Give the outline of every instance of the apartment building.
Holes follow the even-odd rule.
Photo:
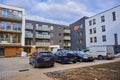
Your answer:
[[[81,50],[86,48],[86,40],[85,27],[85,20],[89,17],[84,16],[86,17],[84,17],[73,23],[69,25],[71,32],[71,50]]]
[[[22,8],[20,8],[12,6],[0,4],[0,56],[10,57],[13,56],[17,56],[15,55],[20,54],[23,49],[24,43],[24,34],[25,18],[24,9]]]
[[[50,46],[53,45],[58,45],[61,47],[59,48],[70,49],[71,44],[70,43],[70,31],[68,26],[61,25],[50,23],[43,22],[30,20],[26,20],[25,31],[25,49],[24,47],[25,51],[28,51],[26,52],[30,53],[34,51],[34,47],[38,50],[50,50]]]
[[[88,18],[88,20],[87,18],[85,22],[86,26],[86,43],[87,47],[93,46],[98,45],[96,46],[105,45],[113,45],[115,49],[116,54],[118,52],[120,52],[120,6],[116,6],[118,7],[115,7],[100,13]]]

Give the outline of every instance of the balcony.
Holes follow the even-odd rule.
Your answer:
[[[64,36],[64,40],[70,40],[71,39],[70,36]]]
[[[64,32],[65,33],[69,33],[70,35],[70,30],[65,29]]]
[[[0,32],[4,32],[11,33],[20,33],[23,32],[19,29],[12,29],[0,28]]]
[[[36,42],[36,46],[40,46],[45,47],[46,46],[50,46],[50,42]]]
[[[50,39],[50,35],[46,35],[40,34],[36,34],[36,38],[41,38],[46,39]]]
[[[22,44],[20,43],[15,42],[18,40],[15,38],[13,38],[14,43],[10,43],[10,38],[0,38],[0,45],[3,46],[20,46]]]
[[[37,26],[36,29],[36,30],[45,31],[50,31],[50,28],[45,28]]]
[[[8,21],[21,23],[22,21],[21,17],[20,19],[16,18],[12,18],[8,17],[0,16],[0,20],[4,21]]]
[[[27,38],[33,38],[33,34],[29,33],[24,36]]]
[[[70,47],[71,45],[71,43],[65,43],[64,46],[66,47]]]
[[[27,25],[26,24],[25,29],[28,29],[33,30],[33,26],[31,25]]]

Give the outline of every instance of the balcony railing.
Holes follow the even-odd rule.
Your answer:
[[[70,33],[70,30],[64,30],[64,33]]]
[[[33,38],[33,34],[28,33],[28,34],[25,35],[26,38]]]
[[[0,31],[6,32],[10,32],[8,31],[13,32],[21,32],[21,29],[12,29],[0,28]]]
[[[31,25],[27,25],[26,24],[25,29],[33,29],[33,26]]]
[[[70,47],[71,45],[71,43],[65,43],[64,46]]]
[[[36,34],[36,38],[39,38],[50,39],[50,35],[46,35],[40,34]]]
[[[64,40],[70,40],[71,39],[70,36],[64,36]]]
[[[46,46],[50,46],[50,42],[36,42],[36,46],[44,46],[42,47]]]
[[[50,28],[45,28],[37,26],[36,29],[36,30],[45,31],[50,31]]]
[[[10,38],[0,38],[0,43],[5,44],[10,43]]]

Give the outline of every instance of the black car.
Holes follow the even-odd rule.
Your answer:
[[[53,54],[51,52],[47,51],[45,51],[37,52],[39,51],[35,52],[30,56],[29,60],[29,64],[33,64],[31,65],[35,68],[37,67],[44,66],[53,67],[55,62],[55,58]]]
[[[77,59],[77,61],[83,62],[84,61],[92,61],[90,62],[94,61],[94,58],[91,56],[81,51],[77,51],[75,52]]]
[[[55,55],[55,59],[57,62],[61,62],[63,64],[70,62],[76,63],[76,58],[75,54],[71,51],[65,50],[61,50],[57,51],[54,55]]]

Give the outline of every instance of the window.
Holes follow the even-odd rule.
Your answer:
[[[101,26],[102,28],[102,32],[105,32],[106,31],[105,26],[106,25]]]
[[[89,22],[89,26],[91,26],[92,25],[92,21],[90,20]]]
[[[83,28],[83,24],[80,24],[79,28],[80,27],[81,30]]]
[[[96,19],[93,19],[93,25],[97,24],[96,23]]]
[[[10,22],[6,22],[6,30],[10,30]]]
[[[102,37],[102,41],[105,42],[106,42],[106,35],[103,35]]]
[[[62,40],[59,40],[59,44],[62,44]]]
[[[19,23],[13,23],[13,30],[21,31],[21,24]]]
[[[91,44],[93,41],[91,36],[90,41]]]
[[[22,17],[22,12],[18,11],[13,11],[14,15],[14,18],[21,19]]]
[[[63,34],[59,33],[59,37],[63,36],[61,35]]]
[[[84,35],[83,34],[83,31],[80,31],[80,36]]]
[[[94,42],[97,42],[97,37],[94,37]]]
[[[93,32],[96,33],[96,28],[93,28]]]
[[[114,12],[112,12],[113,20],[114,22],[116,19],[116,13]]]
[[[105,22],[105,16],[101,16],[101,22]]]
[[[83,44],[83,39],[80,39],[80,44]]]
[[[2,27],[1,27],[3,30],[6,29],[6,22],[3,22],[2,20]]]
[[[92,33],[92,29],[89,29],[90,33],[91,35]]]

